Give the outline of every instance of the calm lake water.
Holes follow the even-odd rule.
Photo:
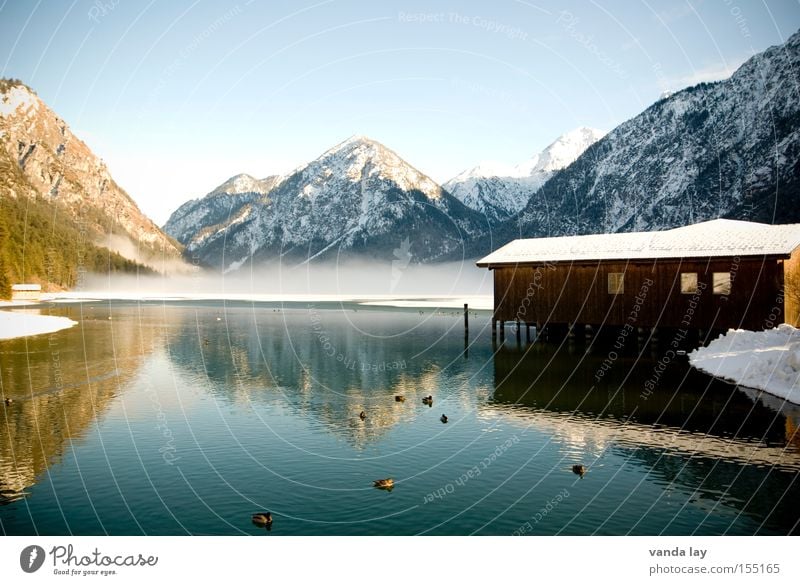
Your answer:
[[[51,335],[0,342],[1,392],[15,401],[0,408],[0,531],[5,534],[89,535],[182,534],[331,535],[497,534],[785,534],[797,532],[800,515],[800,433],[796,433],[800,410],[755,392],[740,390],[689,369],[684,355],[658,364],[661,354],[628,340],[625,349],[612,354],[613,341],[597,342],[588,354],[583,343],[536,343],[518,348],[513,335],[495,349],[488,331],[489,314],[473,315],[467,352],[461,314],[377,309],[338,304],[104,303],[53,306],[42,311],[74,318],[80,325]],[[269,509],[275,518],[271,532],[251,524],[252,513]],[[372,481],[394,477],[393,491],[374,489]],[[582,478],[571,470],[578,463],[588,468]],[[432,394],[432,408],[421,402]]]

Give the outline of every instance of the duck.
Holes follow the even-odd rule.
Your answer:
[[[366,419],[366,415],[365,411],[361,411],[359,415],[359,417],[361,420],[365,420]]]
[[[432,405],[433,399],[431,395],[422,398],[422,402],[423,404]]]
[[[7,405],[11,405],[13,403],[13,399],[11,398],[5,398],[4,403]]]
[[[403,402],[405,401],[405,397],[402,395],[396,395],[395,397],[395,401],[398,402]]]
[[[581,464],[577,464],[572,466],[572,472],[583,477],[587,470],[585,466]]]
[[[441,422],[443,423],[447,423],[448,422],[448,418],[445,414],[441,414],[443,415],[440,417]]]
[[[374,487],[381,489],[385,489],[390,490],[394,487],[394,483],[392,478],[386,478],[382,479],[374,480]]]
[[[267,527],[272,526],[273,520],[270,512],[260,512],[252,515],[252,522],[257,525]]]

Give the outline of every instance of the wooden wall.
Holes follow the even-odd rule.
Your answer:
[[[790,324],[796,327],[800,325],[800,247],[791,254],[791,258],[784,261],[785,285],[785,322]]]
[[[784,322],[783,287],[784,260],[774,257],[741,258],[735,257],[698,260],[663,260],[639,262],[602,261],[587,263],[564,263],[494,267],[495,318],[499,320],[546,324],[582,324],[643,327],[672,327],[690,329],[712,329],[742,328],[759,330],[772,327]],[[713,272],[731,274],[731,292],[727,295],[713,294]],[[623,294],[609,294],[607,275],[612,272],[625,273]],[[697,273],[698,292],[690,294],[681,293],[681,273]]]

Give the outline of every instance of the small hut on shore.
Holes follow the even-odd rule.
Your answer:
[[[12,290],[12,300],[17,301],[39,301],[41,297],[42,288],[40,284],[13,284],[11,288]]]
[[[541,327],[552,324],[650,328],[657,327],[710,330],[733,328],[763,330],[786,322],[797,326],[800,315],[800,224],[772,225],[732,220],[719,219],[664,231],[521,239],[513,241],[478,261],[477,265],[494,271],[494,321]]]

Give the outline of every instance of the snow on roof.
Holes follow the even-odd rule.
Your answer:
[[[718,219],[659,232],[642,232],[522,239],[515,240],[478,261],[477,265],[483,267],[493,265],[547,262],[605,260],[635,260],[640,259],[788,255],[800,245],[800,224],[773,225],[735,220]]]

